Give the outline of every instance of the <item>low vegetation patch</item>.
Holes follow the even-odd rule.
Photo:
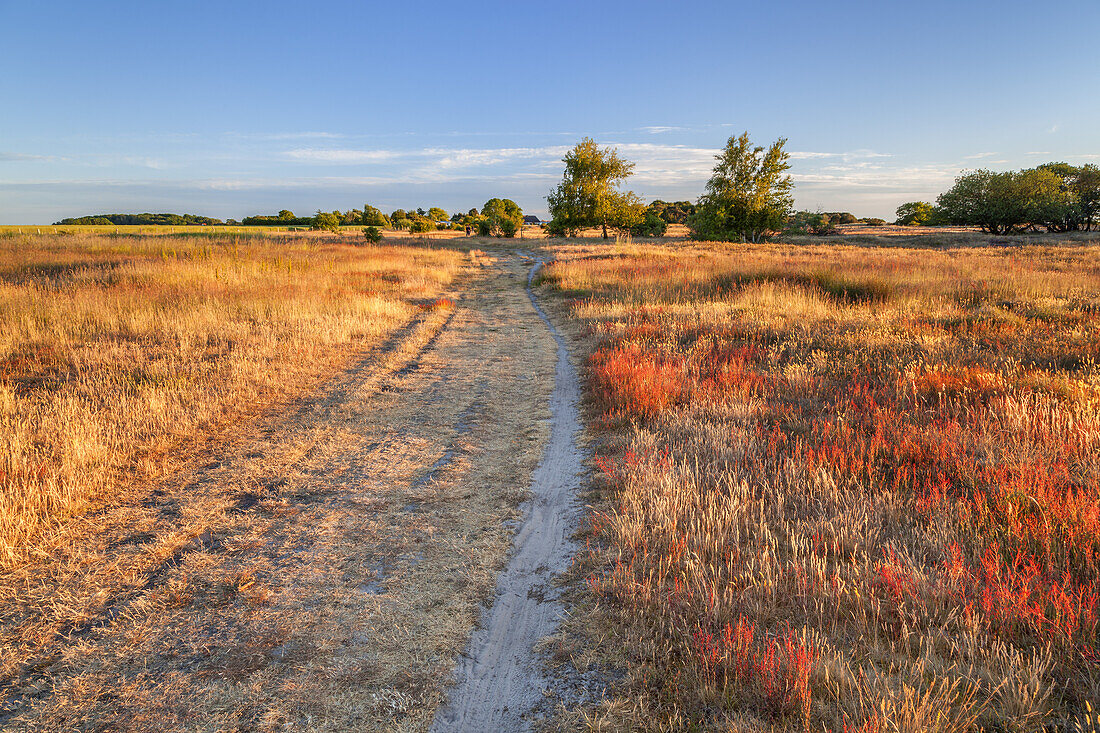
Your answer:
[[[460,255],[454,252],[395,246],[360,249],[344,245],[318,245],[315,240],[67,235],[38,237],[21,235],[0,240],[0,564],[10,564],[34,548],[50,527],[110,495],[140,463],[150,467],[171,447],[200,436],[230,415],[253,412],[321,377],[342,358],[344,346],[374,343],[417,312],[416,302],[432,302],[460,268]]]
[[[588,391],[594,421],[602,430],[598,475],[580,572],[586,591],[572,625],[598,652],[591,660],[626,672],[618,697],[582,713],[591,729],[921,731],[1088,729],[1086,704],[1100,698],[1097,648],[1100,574],[1100,315],[1079,304],[1100,292],[1097,245],[932,250],[770,245],[727,249],[635,247],[606,258],[607,248],[562,244],[544,279],[571,296],[571,313],[589,330]]]

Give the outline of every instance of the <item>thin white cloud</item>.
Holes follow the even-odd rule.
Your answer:
[[[671,132],[684,131],[686,128],[679,126],[645,126],[637,128],[638,130],[649,134],[662,134]]]
[[[1024,153],[1024,155],[1032,156],[1033,155],[1049,155],[1053,154],[1049,151],[1029,151]]]
[[[964,156],[964,159],[969,160],[973,160],[991,157],[997,155],[997,152],[983,152]]]
[[[0,162],[42,161],[48,160],[48,156],[35,155],[10,152],[0,152]]]

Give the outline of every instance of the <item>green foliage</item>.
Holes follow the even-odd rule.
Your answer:
[[[378,209],[366,203],[363,208],[362,219],[362,223],[369,227],[374,227],[383,228],[390,225],[390,220]]]
[[[934,205],[928,202],[919,201],[905,203],[898,207],[896,211],[896,224],[906,226],[921,226],[930,225],[934,223],[936,216],[936,210]]]
[[[574,234],[583,227],[602,226],[605,239],[609,227],[626,232],[644,220],[644,209],[635,194],[629,191],[619,191],[617,187],[631,175],[634,164],[620,157],[616,149],[600,148],[591,138],[585,138],[564,157],[565,170],[562,182],[547,197],[551,218],[547,231]]]
[[[792,205],[792,180],[785,172],[790,168],[789,155],[783,150],[786,140],[780,137],[769,149],[753,146],[746,131],[738,138],[730,137],[722,153],[717,156],[718,163],[707,186],[707,192],[700,198],[690,224],[694,236],[700,239],[728,241],[759,241],[770,231],[781,230]]]
[[[449,217],[446,211],[438,207],[432,207],[428,209],[427,217],[433,221],[438,222],[444,222],[449,220]]]
[[[390,214],[390,219],[395,222],[401,219],[409,219],[409,215],[405,210],[401,209],[397,209]]]
[[[409,231],[415,234],[424,233],[435,230],[436,226],[433,221],[425,216],[418,213],[412,215]]]
[[[394,229],[401,231],[411,230],[412,222],[408,217],[403,217],[392,220],[392,225]]]
[[[502,219],[499,225],[499,229],[502,236],[510,238],[515,237],[519,227],[514,219]]]
[[[175,226],[198,225],[220,225],[222,221],[214,218],[190,214],[183,215],[167,213],[154,214],[150,213],[140,214],[105,214],[75,218],[66,218],[54,223],[57,225],[114,225],[118,226],[129,225],[158,225]]]
[[[377,226],[367,226],[362,230],[364,238],[369,244],[376,244],[380,242],[382,238],[382,232]]]
[[[854,224],[859,221],[854,215],[849,212],[825,212],[824,214],[833,225],[836,226]]]
[[[794,212],[788,216],[783,232],[787,234],[824,236],[837,233],[837,228],[830,214],[819,212],[803,211]]]
[[[477,232],[479,236],[489,236],[492,232],[492,227],[487,219],[477,219],[475,223],[477,228]]]
[[[312,225],[314,229],[331,231],[339,233],[343,218],[339,211],[329,212],[322,212],[319,209],[313,219]]]
[[[860,221],[869,226],[876,227],[880,227],[886,225],[886,220],[879,218],[865,218]]]
[[[509,199],[492,198],[484,204],[481,210],[481,216],[488,224],[491,231],[505,232],[505,227],[509,228],[512,233],[504,236],[513,236],[522,224],[523,215],[519,205]]]
[[[285,221],[294,220],[297,218],[292,211],[284,209],[279,211],[277,215],[278,218]]]
[[[938,210],[943,219],[952,224],[978,226],[984,231],[995,234],[1010,234],[1073,217],[1073,197],[1063,184],[1063,179],[1049,170],[1032,169],[1023,171],[993,172],[986,169],[960,175],[951,189],[938,197]]]
[[[655,214],[668,224],[686,224],[690,216],[695,213],[695,204],[688,201],[668,202],[658,199],[649,204],[647,211]]]
[[[667,228],[668,224],[664,219],[650,208],[645,211],[643,220],[631,228],[631,234],[635,236],[654,237],[659,237],[664,235]]]

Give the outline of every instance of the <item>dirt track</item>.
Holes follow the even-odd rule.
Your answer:
[[[539,674],[529,649],[559,613],[548,579],[568,559],[564,503],[579,462],[574,446],[576,383],[567,359],[526,289],[529,262],[513,256],[474,257],[462,286],[450,295],[456,306],[425,310],[381,347],[359,354],[317,394],[240,425],[214,449],[73,526],[67,550],[14,578],[0,578],[0,728],[23,730],[269,730],[273,729],[422,731],[427,729],[511,551],[514,528],[530,486],[536,497],[517,537],[515,559],[499,584],[500,593],[470,649],[488,649],[471,665],[474,694],[506,703],[488,727],[473,724],[462,686],[456,688],[452,730],[516,730]],[[478,676],[487,664],[497,672],[511,664],[515,673]]]
[[[577,517],[576,490],[582,468],[581,455],[576,439],[580,426],[577,405],[580,396],[577,376],[570,360],[566,343],[540,308],[528,284],[527,292],[536,310],[558,345],[554,387],[551,397],[551,424],[549,442],[531,481],[531,497],[526,516],[515,537],[515,549],[508,566],[498,581],[495,600],[473,637],[456,673],[457,681],[446,707],[439,711],[431,730],[437,733],[528,730],[530,726],[529,714],[541,701],[548,684],[534,648],[539,639],[552,634],[563,610],[551,581],[554,575],[565,571],[575,549],[569,539]],[[529,283],[541,263],[531,269]]]

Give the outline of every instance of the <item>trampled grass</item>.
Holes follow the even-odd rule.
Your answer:
[[[416,313],[418,303],[430,303],[461,268],[462,257],[457,252],[400,246],[359,248],[333,241],[220,237],[123,237],[80,235],[0,237],[0,564],[7,565],[48,546],[49,529],[110,495],[113,490],[138,476],[154,474],[163,457],[237,416],[253,413],[316,382],[340,362],[349,345],[374,343]]]
[[[588,391],[595,421],[603,430],[597,493],[580,570],[588,591],[571,626],[598,649],[594,660],[626,671],[617,698],[568,720],[594,729],[927,731],[1089,729],[1084,716],[1100,697],[1097,614],[1100,581],[1100,245],[1075,242],[1070,245],[928,249],[770,245],[721,248],[562,244],[544,277],[569,297],[572,315],[589,330]]]

